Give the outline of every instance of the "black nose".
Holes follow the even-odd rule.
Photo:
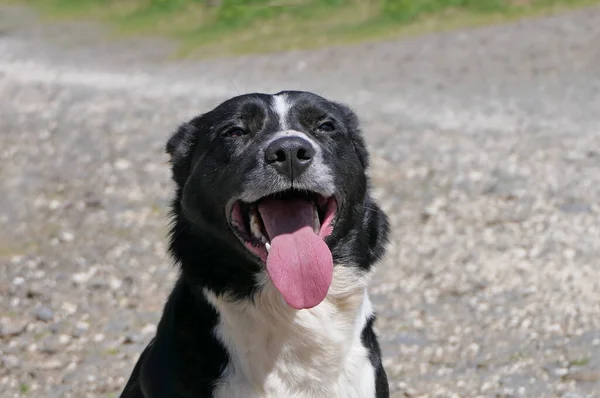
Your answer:
[[[312,144],[305,139],[295,136],[279,138],[270,143],[265,150],[265,161],[272,166],[281,174],[293,180],[306,170],[311,163],[315,154],[315,150]]]

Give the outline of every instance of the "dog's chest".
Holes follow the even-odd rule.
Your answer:
[[[362,290],[355,296],[341,301],[330,297],[314,309],[291,312],[281,301],[281,297],[271,292],[266,292],[260,299],[259,305],[228,304],[208,295],[210,301],[217,305],[222,320],[215,332],[228,350],[231,360],[217,384],[214,394],[215,398],[247,398],[322,397],[371,398],[375,396],[374,368],[370,363],[367,350],[362,344],[360,336],[367,318],[373,312],[366,293]]]

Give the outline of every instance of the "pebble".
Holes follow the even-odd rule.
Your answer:
[[[38,351],[42,353],[51,355],[56,353],[59,349],[58,341],[54,340],[48,340],[43,342],[37,347]]]
[[[20,286],[24,284],[25,283],[25,279],[23,277],[19,276],[14,278],[12,283],[16,286]]]
[[[123,344],[134,344],[142,342],[144,339],[143,335],[135,333],[133,333],[125,336],[125,338],[123,340]]]
[[[58,336],[58,340],[59,344],[63,345],[67,344],[72,340],[71,336],[65,334],[61,334]]]
[[[72,334],[73,337],[81,337],[87,333],[89,329],[89,323],[88,323],[84,321],[81,321],[76,324]]]
[[[67,231],[63,231],[60,236],[60,240],[64,242],[68,243],[73,241],[75,237],[73,233]]]
[[[4,337],[17,336],[24,332],[26,328],[27,324],[26,322],[12,321],[14,320],[5,319],[0,322],[0,337]]]
[[[36,318],[36,319],[44,322],[48,322],[52,320],[54,316],[54,312],[49,307],[43,306],[38,308],[33,312]]]
[[[562,212],[566,213],[570,213],[574,214],[579,213],[591,213],[592,209],[590,205],[586,203],[580,202],[574,202],[570,203],[566,203],[560,206],[559,208]]]
[[[156,332],[156,325],[152,324],[147,324],[141,329],[141,333],[144,335],[152,334]]]
[[[13,355],[6,355],[2,357],[2,363],[5,368],[10,370],[16,368],[20,367],[20,362],[19,358]]]
[[[596,368],[582,368],[578,369],[571,369],[565,379],[581,382],[595,383],[600,382],[600,369]]]
[[[43,297],[45,295],[44,290],[44,289],[41,285],[36,283],[37,284],[32,284],[28,287],[27,292],[26,294],[27,298],[32,299]]]
[[[91,280],[90,280],[88,284],[89,288],[96,290],[104,290],[108,288],[109,287],[109,283],[103,279],[95,278]]]
[[[115,163],[115,168],[120,171],[126,170],[130,168],[131,166],[131,162],[126,159],[120,158]]]
[[[63,362],[56,358],[51,358],[45,361],[44,361],[39,364],[39,368],[46,370],[50,370],[62,368],[64,366]]]
[[[569,369],[567,368],[555,368],[553,372],[555,376],[561,377],[565,376],[569,373]]]

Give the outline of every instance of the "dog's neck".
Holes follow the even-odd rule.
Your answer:
[[[205,290],[206,299],[219,311],[219,323],[214,332],[229,352],[230,361],[223,380],[231,380],[220,385],[221,392],[214,396],[238,396],[237,389],[243,386],[255,392],[257,396],[336,396],[343,391],[343,386],[361,382],[361,372],[367,358],[361,342],[361,332],[373,312],[366,290],[369,275],[355,267],[335,266],[332,285],[325,300],[315,308],[297,311],[288,306],[265,275],[261,275],[260,286],[253,300],[231,300],[226,297],[218,297],[209,290]],[[365,388],[369,389],[370,380],[366,380]]]

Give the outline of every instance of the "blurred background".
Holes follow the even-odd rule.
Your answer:
[[[370,292],[379,315],[377,326],[394,397],[599,397],[600,389],[600,1],[577,0],[171,0],[0,0],[0,397],[117,397],[143,348],[151,338],[176,274],[165,251],[168,205],[172,190],[164,146],[175,126],[237,94],[303,89],[349,104],[360,115],[372,156],[371,176],[377,198],[392,220],[393,235],[388,254],[375,274]]]

